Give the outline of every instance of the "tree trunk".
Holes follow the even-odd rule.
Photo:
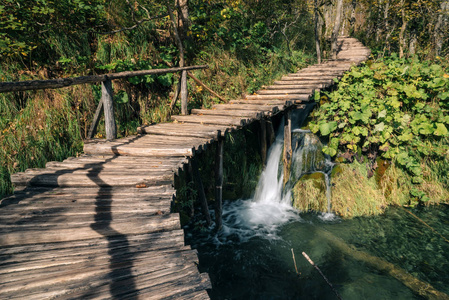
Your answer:
[[[410,33],[409,50],[409,54],[411,55],[415,55],[416,51],[417,38],[417,34],[416,29],[412,29]]]
[[[385,50],[385,49],[389,49],[389,40],[390,36],[389,27],[389,20],[388,18],[390,5],[390,1],[388,0],[387,0],[385,6],[383,18],[384,18],[384,26],[385,40],[385,45],[384,52]]]
[[[352,7],[350,21],[350,34],[351,36],[354,35],[355,31],[356,17],[356,10],[357,2],[356,0],[352,0]]]
[[[332,41],[332,45],[331,49],[332,53],[332,59],[337,59],[337,53],[338,49],[337,40],[339,34],[341,23],[342,10],[343,4],[343,0],[337,0],[336,13],[335,21],[331,39]]]
[[[400,5],[401,3],[401,8],[402,24],[399,35],[399,56],[401,59],[404,55],[405,45],[405,31],[407,27],[407,22],[405,14],[405,0],[401,0]]]
[[[170,18],[171,19],[175,36],[175,40],[177,44],[179,51],[180,58],[179,63],[180,68],[185,66],[184,51],[183,43],[179,34],[177,26],[173,12],[169,4],[167,2],[167,8],[169,12]],[[181,79],[181,90],[180,94],[181,96],[181,114],[183,115],[187,115],[188,111],[187,110],[187,100],[188,96],[187,81],[187,73],[186,71],[182,71],[180,81]]]
[[[320,41],[319,22],[319,13],[318,0],[315,0],[315,5],[314,9],[315,15],[315,21],[314,19],[315,25],[315,43],[316,47],[317,59],[318,64],[322,63],[321,62],[321,52]]]
[[[438,56],[441,54],[442,46],[443,48],[443,43],[444,31],[446,30],[447,33],[447,27],[449,26],[448,22],[449,16],[449,1],[445,0],[447,1],[442,1],[441,5],[440,6],[440,12],[438,16],[437,21],[435,25],[434,39],[435,47],[435,55]]]
[[[181,40],[186,40],[188,31],[190,26],[189,12],[188,7],[188,0],[176,0],[177,5],[178,9],[178,27]]]

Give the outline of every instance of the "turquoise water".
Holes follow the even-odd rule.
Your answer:
[[[404,271],[428,283],[441,292],[449,294],[449,244],[437,234],[409,214],[402,208],[389,208],[384,215],[343,220],[335,217],[324,218],[319,214],[299,214],[289,210],[287,217],[267,227],[263,223],[250,227],[233,213],[249,205],[247,201],[225,202],[224,217],[225,231],[220,233],[195,231],[193,224],[187,227],[187,243],[198,249],[200,261],[199,269],[203,272],[208,272],[211,278],[213,288],[209,293],[212,299],[338,299],[321,276],[306,260],[300,253],[305,251],[333,285],[343,299],[422,299],[418,294],[393,277],[363,261],[355,259],[348,253],[335,246],[330,237],[335,237],[340,241],[370,255],[387,261]],[[412,212],[444,236],[449,239],[449,207],[444,205],[436,207],[411,209]],[[300,274],[296,274],[291,249],[293,249]],[[270,212],[266,210],[263,214],[269,216]]]

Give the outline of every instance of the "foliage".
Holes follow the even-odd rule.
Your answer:
[[[369,62],[352,70],[341,79],[338,90],[327,94],[318,111],[313,113],[314,119],[310,124],[310,129],[329,138],[329,143],[322,151],[332,156],[340,155],[350,160],[355,156],[367,155],[372,161],[371,166],[375,167],[375,159],[378,155],[384,158],[393,160],[412,177],[412,181],[417,185],[410,190],[412,198],[425,202],[429,200],[425,192],[417,186],[424,182],[423,160],[442,160],[449,155],[447,151],[449,131],[449,79],[441,66],[412,59],[402,60],[393,55],[392,57]]]

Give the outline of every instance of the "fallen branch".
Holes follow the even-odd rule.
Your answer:
[[[332,284],[322,272],[319,268],[319,267],[315,265],[315,264],[305,252],[302,252],[302,254],[308,261],[320,274],[325,280],[327,283],[331,288],[336,295],[338,299],[342,300],[341,296],[338,293],[335,289]]]
[[[428,299],[441,300],[449,300],[449,296],[446,294],[435,289],[432,285],[413,276],[406,271],[383,259],[369,254],[365,252],[361,251],[325,230],[316,228],[317,234],[331,242],[334,248],[338,249],[345,254],[355,259],[363,262],[380,271],[390,275],[401,282],[406,286],[416,293]]]
[[[418,220],[423,223],[423,224],[429,228],[435,233],[438,235],[444,240],[449,243],[449,240],[437,231],[436,230],[414,214],[403,207],[401,205],[401,208]]]
[[[224,102],[226,102],[226,100],[208,87],[202,82],[198,79],[192,74],[189,72],[187,72],[188,76],[192,78],[193,80],[204,88],[212,94]]]
[[[299,274],[297,266],[294,253],[293,248],[291,250],[294,264],[297,276],[298,275],[300,275],[300,272]]]

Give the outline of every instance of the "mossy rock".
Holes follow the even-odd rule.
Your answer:
[[[297,182],[302,175],[316,171],[324,171],[326,167],[326,158],[323,152],[322,153],[323,146],[318,136],[312,133],[296,132],[292,132],[292,146],[293,154],[291,168],[290,180],[293,184]]]
[[[316,173],[307,174],[301,177],[297,183],[294,186],[292,191],[293,203],[292,203],[295,208],[302,212],[313,211],[327,211],[326,183],[324,174],[320,172],[314,172]]]

